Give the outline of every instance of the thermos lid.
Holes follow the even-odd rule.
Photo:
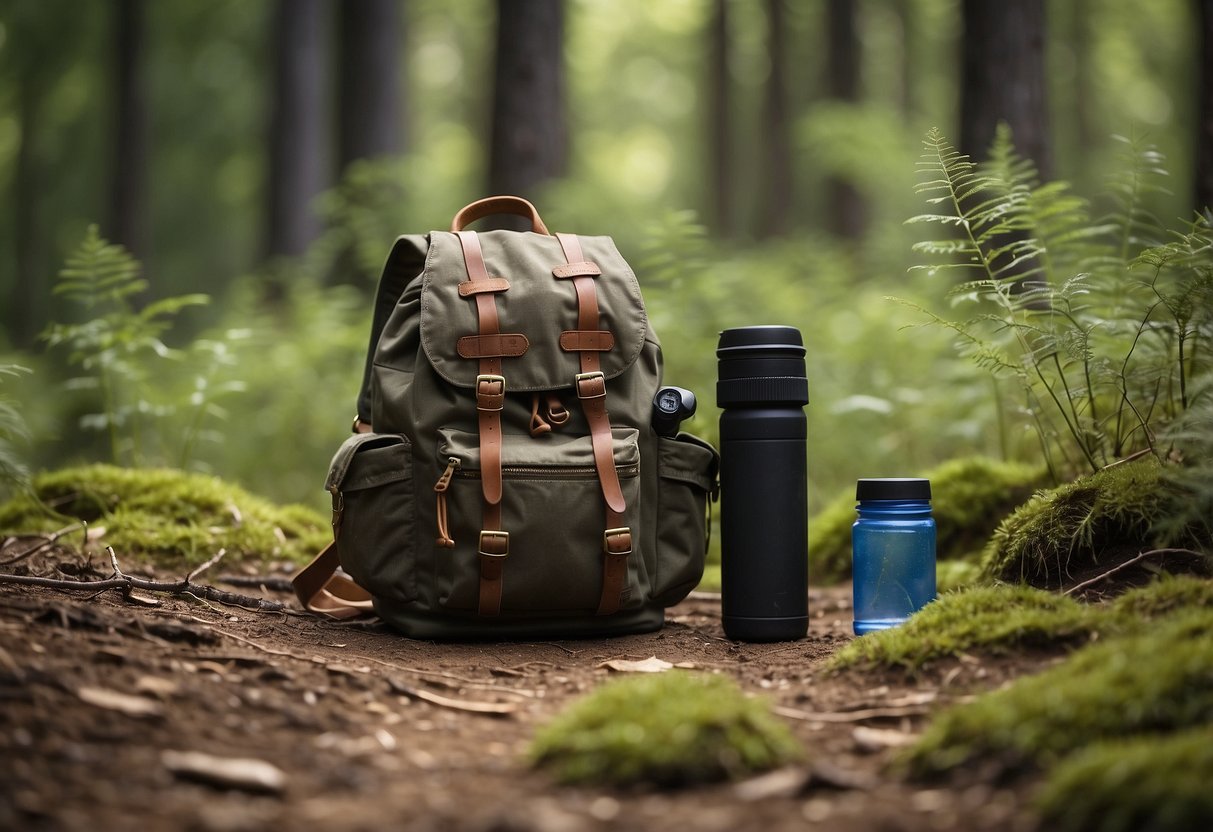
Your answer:
[[[805,354],[802,336],[797,328],[789,326],[764,325],[734,328],[725,330],[720,333],[717,352],[718,358],[746,358],[755,353],[763,357],[777,357],[783,355],[802,358]]]
[[[862,478],[857,481],[856,499],[860,501],[871,500],[931,500],[930,480],[922,478]]]
[[[722,408],[770,405],[789,406],[802,406],[809,401],[804,357],[806,352],[800,330],[790,326],[769,325],[727,329],[720,333],[717,351],[718,362],[717,405]]]

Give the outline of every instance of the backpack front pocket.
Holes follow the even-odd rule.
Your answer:
[[[508,551],[502,563],[502,616],[514,613],[583,614],[597,609],[602,595],[605,509],[590,437],[504,435],[502,450],[502,530],[508,534]],[[480,542],[484,510],[478,434],[443,429],[440,433],[439,463],[445,470],[437,490],[437,583],[440,605],[453,610],[476,611],[480,585]],[[614,464],[627,505],[626,517],[633,530],[633,547],[639,547],[640,458],[637,429],[612,430]],[[629,557],[621,609],[635,608],[643,602],[638,588],[643,559],[637,550]]]
[[[709,500],[716,495],[719,455],[710,444],[688,433],[680,433],[674,438],[660,437],[658,467],[659,476],[656,573],[653,579],[654,600],[667,607],[679,602],[698,584],[702,576],[706,554]]]
[[[326,486],[333,496],[335,540],[342,567],[359,584],[375,596],[409,603],[418,597],[418,579],[415,554],[416,514],[412,451],[408,440],[402,435],[369,433],[352,436],[340,447],[331,464]]]

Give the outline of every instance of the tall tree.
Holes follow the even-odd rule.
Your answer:
[[[987,0],[963,0],[962,71],[960,149],[975,159],[984,159],[993,141],[998,122],[1005,122],[1011,127],[1015,147],[1021,155],[1032,160],[1043,178],[1051,177],[1053,164],[1047,107],[1045,53],[1046,21],[1044,0],[1018,0],[1014,2],[991,2]]]
[[[727,238],[735,233],[735,191],[733,183],[731,124],[731,84],[729,66],[731,51],[727,0],[714,0],[707,35],[708,91],[707,123],[709,150],[709,174],[710,192],[706,195],[712,225],[719,234]]]
[[[564,174],[567,166],[568,142],[563,51],[564,17],[564,0],[497,0],[497,32],[488,183],[491,193],[531,197],[544,182]]]
[[[793,175],[792,146],[787,77],[786,11],[785,0],[766,0],[767,32],[767,49],[770,65],[765,90],[763,113],[764,127],[761,146],[763,154],[760,164],[763,184],[758,214],[760,223],[758,231],[759,237],[784,234],[789,229],[793,195]]]
[[[405,148],[405,98],[400,73],[401,44],[404,37],[402,0],[343,0],[339,7],[340,20],[339,117],[338,161],[341,172],[353,161],[401,153]]]
[[[322,0],[277,0],[272,17],[274,48],[274,94],[271,110],[269,145],[268,217],[265,246],[267,255],[295,255],[303,252],[320,233],[320,222],[310,203],[329,183],[329,158],[327,90],[327,4]]]
[[[856,105],[860,101],[862,53],[858,27],[856,0],[828,0],[826,25],[827,43],[827,94],[830,99]],[[859,239],[865,230],[867,210],[861,193],[849,179],[834,175],[826,182],[828,205],[828,225],[835,234],[848,239]]]
[[[1199,97],[1196,145],[1196,172],[1195,203],[1198,210],[1213,209],[1213,0],[1195,0],[1199,27]]]
[[[148,250],[146,195],[147,169],[147,101],[143,85],[144,37],[146,0],[117,0],[114,4],[114,42],[115,123],[110,192],[110,215],[106,235],[146,261]]]

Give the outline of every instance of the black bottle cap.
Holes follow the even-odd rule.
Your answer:
[[[856,499],[860,501],[871,500],[931,500],[930,480],[921,478],[866,478],[857,480]]]

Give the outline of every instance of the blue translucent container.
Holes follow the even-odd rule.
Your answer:
[[[854,632],[859,635],[899,625],[915,612],[934,599],[936,594],[935,559],[936,529],[930,506],[931,493],[929,480],[898,478],[894,479],[859,479],[856,492],[858,519],[852,527]]]

